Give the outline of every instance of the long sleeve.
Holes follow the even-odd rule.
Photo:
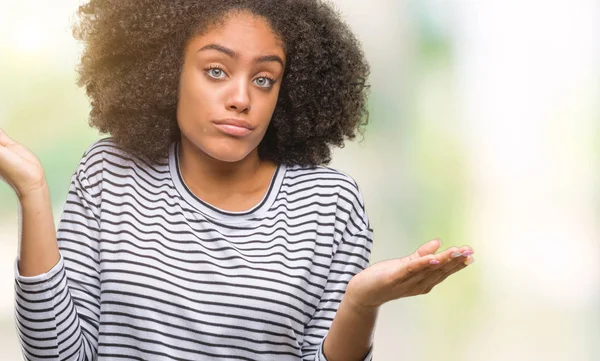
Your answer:
[[[303,361],[327,361],[323,352],[323,344],[345,292],[347,285],[351,278],[369,265],[372,243],[373,231],[370,227],[362,201],[362,197],[359,192],[360,206],[355,208],[349,219],[346,231],[333,255],[327,282],[316,310],[313,316],[306,326],[304,341],[302,345]],[[365,361],[372,361],[372,347],[365,359]],[[354,213],[358,207],[359,214]]]
[[[98,206],[95,198],[92,194],[98,187],[91,185],[87,177],[78,169],[72,177],[69,192],[57,232],[57,237],[60,253],[60,258],[57,264],[47,273],[31,277],[21,276],[18,271],[18,258],[15,262],[15,315],[18,334],[25,360],[90,361],[96,358],[100,310],[100,288],[98,244],[99,236]]]

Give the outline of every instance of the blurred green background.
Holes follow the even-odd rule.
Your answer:
[[[600,3],[596,0],[499,1],[433,0],[336,0],[336,4],[362,42],[372,67],[369,129],[364,140],[336,150],[332,166],[353,175],[361,187],[375,234],[372,262],[407,255],[429,239],[440,237],[446,247],[468,244],[474,247],[476,263],[438,285],[427,295],[386,303],[380,314],[375,339],[375,359],[413,361],[600,360],[600,169]],[[0,0],[0,128],[40,156],[50,185],[56,223],[61,214],[71,176],[86,147],[103,136],[87,126],[89,106],[83,91],[75,86],[75,67],[82,47],[71,38],[70,29],[79,0],[28,0],[16,2]],[[0,360],[21,360],[13,318],[13,278],[18,239],[17,202],[12,190],[3,182],[0,186],[0,283],[3,294],[0,301]]]

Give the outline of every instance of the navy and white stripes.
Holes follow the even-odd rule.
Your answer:
[[[48,273],[32,277],[20,276],[16,261],[16,317],[19,336],[26,360],[325,360],[321,348],[349,280],[368,265],[372,243],[372,233],[361,194],[355,181],[348,175],[327,167],[279,166],[262,201],[250,211],[230,212],[218,209],[199,199],[189,190],[179,172],[177,145],[173,144],[165,161],[150,165],[118,148],[111,137],[94,142],[86,151],[74,174],[57,233],[62,259]]]

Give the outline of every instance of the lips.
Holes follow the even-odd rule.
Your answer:
[[[218,120],[214,121],[215,124],[220,125],[226,125],[238,127],[245,128],[249,130],[253,130],[254,128],[250,123],[244,120],[236,119],[225,119],[221,120]]]
[[[236,136],[244,136],[250,134],[254,127],[251,126],[249,122],[243,120],[233,119],[227,119],[223,120],[219,120],[213,122],[218,129],[225,133],[229,135]]]

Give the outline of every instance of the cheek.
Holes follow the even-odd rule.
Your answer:
[[[205,87],[200,76],[193,69],[182,77],[181,96],[180,96],[186,106],[197,106],[198,102],[202,102],[205,98],[204,96],[206,92]]]
[[[272,93],[268,97],[264,97],[261,102],[260,109],[260,119],[265,119],[264,123],[266,123],[265,128],[271,120],[273,114],[277,105],[278,98],[279,94],[279,87],[275,88],[277,89],[273,89]]]
[[[178,119],[181,122],[192,122],[197,123],[210,118],[215,102],[215,94],[201,77],[202,74],[194,74],[192,75],[184,75],[182,78],[177,109]]]

